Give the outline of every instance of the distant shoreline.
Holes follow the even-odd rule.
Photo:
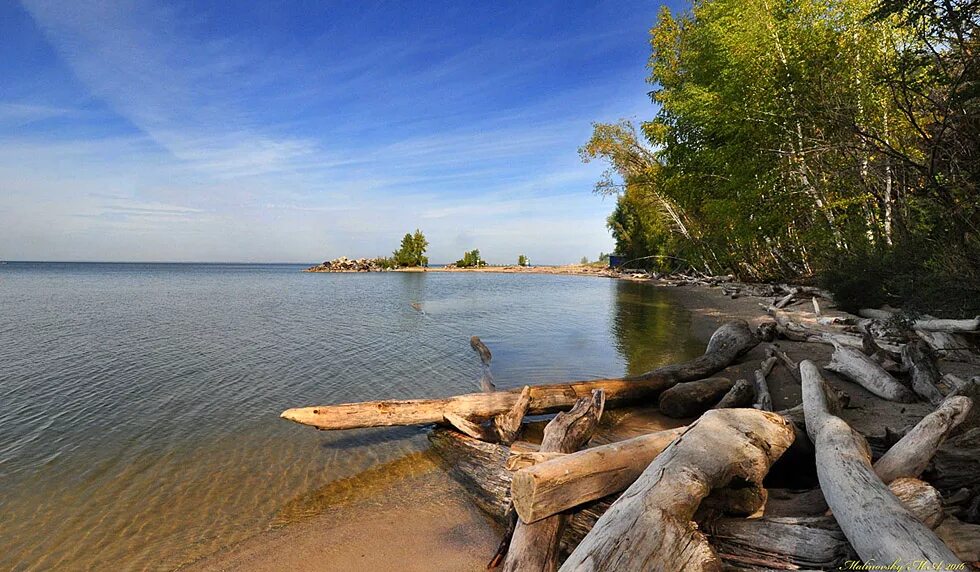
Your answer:
[[[408,267],[383,270],[331,269],[321,269],[322,265],[311,266],[302,271],[310,273],[353,273],[396,272],[421,273],[427,272],[442,273],[492,273],[515,274],[538,274],[561,275],[594,276],[614,278],[621,278],[621,274],[605,266],[597,265],[569,264],[571,265],[543,266],[523,266],[513,265],[472,267],[462,268],[453,266]]]

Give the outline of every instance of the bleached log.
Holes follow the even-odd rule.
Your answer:
[[[916,329],[915,333],[929,345],[939,356],[949,360],[976,364],[980,363],[980,357],[975,353],[967,340],[961,335],[954,333]]]
[[[916,320],[913,325],[914,329],[936,332],[961,333],[968,333],[980,331],[980,316],[970,319],[939,319],[935,318],[921,319]]]
[[[929,347],[924,341],[917,340],[904,345],[902,352],[902,361],[906,368],[911,373],[912,387],[913,391],[926,400],[934,404],[941,402],[943,397],[937,386],[940,380],[941,376]]]
[[[738,408],[751,406],[755,399],[755,390],[752,384],[743,379],[738,379],[731,388],[713,408],[719,409],[730,408]]]
[[[709,411],[691,425],[688,430],[650,464],[642,474],[602,516],[562,566],[562,571],[633,570],[719,570],[721,565],[719,558],[692,520],[701,502],[713,489],[725,487],[734,480],[759,487],[770,467],[792,443],[793,431],[788,421],[776,414],[749,409],[718,409]]]
[[[762,363],[760,369],[754,370],[754,386],[756,397],[753,407],[765,411],[772,411],[772,399],[767,382],[766,377],[770,372],[777,359],[775,356],[766,358]]]
[[[906,403],[916,402],[916,396],[896,379],[887,372],[877,363],[857,349],[835,344],[835,349],[830,363],[825,369],[839,373],[848,379],[860,385],[875,395],[888,400]]]
[[[931,413],[927,415],[886,452],[874,465],[875,471],[885,484],[901,477],[918,477],[925,469],[950,432],[968,415],[973,404],[969,398],[961,396],[952,396],[947,398]]]
[[[661,394],[658,403],[660,411],[668,417],[677,418],[693,417],[701,414],[719,401],[734,385],[729,379],[720,377],[680,383],[665,391]]]
[[[632,378],[582,381],[531,386],[527,415],[550,413],[571,407],[577,399],[591,395],[592,391],[598,389],[604,392],[607,407],[652,401],[663,391],[680,382],[702,379],[728,366],[744,353],[758,344],[758,340],[745,321],[734,321],[722,325],[711,337],[704,355],[684,363],[664,366]],[[472,422],[485,420],[510,411],[520,397],[520,389],[487,393],[475,393],[439,399],[388,400],[287,409],[280,416],[285,419],[325,430],[351,429],[355,428],[443,423],[447,412]]]
[[[559,545],[563,531],[569,515],[556,514],[533,522],[518,521],[503,564],[503,571],[508,572],[526,571],[535,572],[539,571],[550,572],[558,569]],[[602,415],[604,400],[602,391],[595,391],[590,399],[582,398],[567,412],[561,412],[551,420],[545,428],[541,448],[542,453],[573,453],[585,444],[591,436]]]
[[[815,364],[806,360],[800,363],[806,428],[815,448],[818,479],[826,499],[839,525],[861,559],[867,562],[919,561],[960,563],[955,554],[926,526],[908,511],[875,473],[870,462],[870,451],[864,438],[837,416],[839,412],[833,409],[828,394],[829,389]]]
[[[812,303],[814,311],[814,314],[819,318],[822,314],[821,309],[818,301],[816,297],[812,297]]]
[[[687,429],[683,427],[653,433],[614,443],[584,450],[552,459],[518,471],[513,477],[512,498],[515,507],[523,522],[534,522],[543,518],[626,489],[668,445]]]

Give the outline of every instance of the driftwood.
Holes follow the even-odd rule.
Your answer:
[[[929,345],[939,356],[952,361],[957,361],[976,364],[980,363],[980,357],[973,350],[969,342],[961,335],[955,333],[921,330],[916,329],[915,333]]]
[[[632,484],[636,479],[667,446],[687,429],[682,427],[653,433],[614,443],[588,449],[567,455],[562,455],[518,471],[514,476],[511,490],[514,505],[523,522],[531,522],[624,490]]]
[[[911,373],[912,390],[925,400],[937,405],[944,398],[937,387],[941,377],[935,362],[935,358],[925,341],[917,340],[905,345],[902,350],[902,361],[906,368]]]
[[[838,373],[860,385],[877,396],[888,400],[907,403],[916,402],[916,396],[872,359],[856,349],[835,344],[835,350],[832,356],[831,363],[825,368]]]
[[[935,411],[927,415],[900,440],[887,451],[874,465],[874,470],[886,484],[900,477],[918,477],[927,467],[930,461],[951,431],[966,418],[973,404],[969,398],[961,396],[951,396],[944,400]]]
[[[833,517],[823,516],[828,507],[819,489],[800,493],[771,488],[764,518],[752,519],[724,517],[701,523],[712,545],[726,563],[735,566],[754,560],[764,562],[763,568],[790,569],[836,568],[849,558],[853,559],[853,552]],[[428,435],[433,447],[452,476],[460,482],[480,508],[502,525],[507,526],[512,473],[503,468],[509,449],[500,445],[485,443],[448,429],[435,429]],[[615,494],[569,510],[571,516],[561,540],[561,553],[567,555],[575,548],[615,499]],[[980,527],[962,523],[950,524],[954,519],[947,517],[936,533],[959,554]],[[510,456],[529,453],[523,450]],[[956,549],[950,538],[961,546]],[[587,450],[566,457],[584,454]],[[911,503],[918,507],[926,503]]]
[[[867,562],[919,561],[959,563],[957,558],[930,529],[909,512],[874,472],[870,462],[870,451],[864,438],[841,420],[828,397],[829,389],[815,364],[806,360],[800,363],[803,388],[803,401],[807,431],[815,447],[817,473],[822,491],[840,527],[861,559]]]
[[[761,363],[760,368],[754,371],[754,386],[756,397],[754,407],[764,411],[772,411],[772,399],[766,378],[771,371],[777,359],[775,356],[769,356]]]
[[[731,388],[713,408],[719,409],[749,407],[755,400],[755,390],[752,384],[743,379],[738,379]]]
[[[656,458],[642,474],[602,516],[562,566],[563,571],[600,570],[720,570],[720,560],[703,535],[692,522],[695,512],[712,490],[737,483],[758,489],[770,466],[791,444],[794,435],[788,421],[775,414],[749,409],[710,410],[700,418],[662,454]]]
[[[916,320],[913,325],[914,329],[936,332],[963,333],[967,333],[980,331],[980,316],[970,319],[948,319],[926,318]]]
[[[503,565],[504,571],[554,571],[558,568],[559,544],[568,516],[556,514],[531,523],[519,521],[516,525]],[[601,391],[595,391],[591,398],[583,398],[577,401],[570,411],[560,413],[549,422],[545,429],[540,451],[544,453],[573,453],[585,444],[591,436],[602,414],[604,399]]]
[[[663,391],[680,382],[702,379],[728,366],[744,353],[758,344],[758,340],[745,321],[734,321],[722,325],[711,337],[704,355],[684,363],[665,366],[633,378],[584,381],[530,386],[530,402],[526,413],[532,415],[556,412],[571,407],[577,399],[588,396],[596,389],[604,391],[607,406],[617,406],[647,401],[655,398]],[[472,422],[482,421],[512,410],[520,395],[520,390],[514,390],[466,394],[442,399],[389,400],[287,409],[280,415],[284,419],[326,430],[405,425],[421,425],[444,422],[447,413]]]
[[[524,386],[517,400],[511,410],[503,414],[495,416],[492,424],[496,432],[497,440],[503,443],[508,444],[514,441],[520,433],[523,419],[527,412],[530,402],[530,386]]]
[[[695,417],[707,410],[719,401],[734,385],[729,379],[720,377],[680,383],[665,391],[660,396],[658,405],[661,412],[668,417],[677,418]]]
[[[472,336],[470,339],[470,343],[471,347],[480,357],[482,364],[486,366],[490,366],[492,358],[492,354],[490,350],[478,336]]]

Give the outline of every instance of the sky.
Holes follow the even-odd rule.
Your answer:
[[[580,161],[577,150],[590,136],[592,121],[645,120],[656,114],[647,94],[648,30],[655,22],[660,2],[503,2],[367,2],[289,1],[281,2],[0,0],[0,260],[311,262],[341,257],[390,255],[406,232],[419,228],[427,235],[432,263],[451,262],[476,247],[490,263],[514,263],[521,252],[540,265],[571,262],[614,249],[604,222],[614,203],[590,192],[604,166]]]

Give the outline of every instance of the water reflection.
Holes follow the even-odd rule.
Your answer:
[[[690,324],[690,313],[671,300],[672,293],[662,289],[653,288],[647,284],[620,280],[615,282],[614,317],[611,326],[617,349],[626,362],[626,375],[638,375],[658,366],[683,361],[697,355],[703,351],[703,345],[689,334]]]

